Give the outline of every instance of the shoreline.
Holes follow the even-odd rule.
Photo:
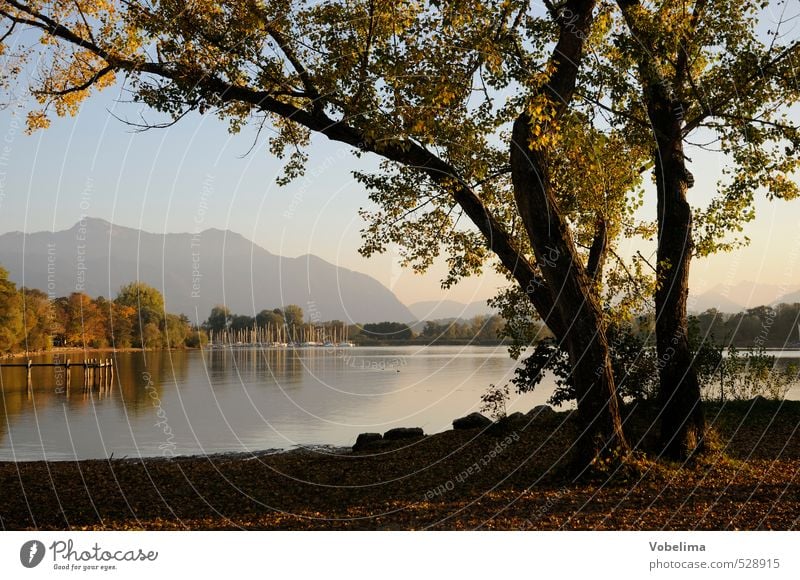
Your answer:
[[[83,354],[88,355],[92,354],[113,353],[148,352],[163,351],[199,350],[199,348],[190,347],[174,348],[163,348],[147,349],[130,347],[126,348],[103,347],[99,348],[59,347],[55,347],[51,349],[34,351],[10,353],[4,353],[0,358],[5,359],[11,359],[28,358],[40,356],[51,355]]]
[[[326,452],[322,448],[149,458],[121,458],[76,461],[0,462],[0,487],[6,492],[0,506],[0,521],[5,529],[135,529],[404,530],[427,529],[576,530],[797,529],[800,510],[800,430],[800,403],[755,400],[724,404],[707,403],[707,416],[715,432],[717,451],[695,462],[681,465],[636,456],[623,472],[598,471],[590,480],[575,482],[568,474],[569,453],[577,428],[568,412],[530,414],[499,427],[450,430],[427,436],[377,442],[356,451]],[[653,409],[628,410],[631,439],[652,442]]]
[[[338,446],[323,444],[313,444],[288,448],[267,448],[250,451],[217,451],[204,454],[200,453],[167,455],[163,454],[142,456],[131,456],[125,455],[117,457],[113,455],[106,458],[82,458],[70,457],[47,459],[24,459],[18,460],[0,459],[0,467],[7,465],[29,465],[33,464],[50,465],[70,463],[108,463],[127,462],[142,463],[192,461],[201,460],[205,461],[214,460],[239,460],[246,461],[268,456],[297,454],[338,455],[348,454],[352,452],[352,446]],[[434,436],[439,434],[427,435]]]
[[[0,354],[0,361],[22,359],[50,355],[61,355],[80,354],[89,355],[148,352],[219,351],[232,351],[257,350],[263,348],[256,345],[227,345],[223,347],[192,347],[154,348],[148,349],[131,347],[125,348],[104,347],[96,348],[64,347],[56,347],[48,350],[8,353]],[[345,352],[352,349],[381,348],[456,346],[486,348],[494,348],[507,346],[503,343],[440,342],[428,343],[410,341],[406,342],[357,345],[346,349],[342,348],[320,346],[314,347],[286,347],[278,349],[267,346],[266,350],[307,350],[311,349],[326,350],[333,350]],[[800,347],[787,348],[777,347],[765,347],[765,352],[796,352],[800,358]],[[756,347],[736,347],[741,350]]]
[[[0,466],[7,464],[35,464],[132,462],[143,463],[166,461],[191,461],[200,460],[207,461],[217,459],[246,461],[268,456],[289,455],[332,455],[336,456],[347,455],[357,452],[358,436],[351,445],[336,445],[324,443],[297,444],[287,448],[263,448],[247,451],[242,450],[218,451],[207,453],[167,454],[162,453],[154,455],[113,457],[113,451],[111,457],[89,458],[70,457],[51,459],[24,459],[20,460],[0,459]],[[493,420],[486,418],[492,425],[478,429],[480,434],[491,433],[505,433],[510,431],[524,429],[540,417],[545,418],[559,417],[560,422],[565,423],[574,416],[575,409],[558,409],[546,404],[535,406],[526,413],[516,412],[509,416]],[[729,401],[722,404],[716,401],[704,401],[707,414],[721,414],[720,409],[752,407],[756,405],[764,405],[776,408],[775,415],[786,405],[798,411],[797,432],[800,439],[800,400],[783,399],[779,400],[768,399],[759,396],[754,399],[739,401]],[[436,433],[424,433],[421,438],[435,438],[454,432],[465,431],[463,427],[459,429],[453,427]],[[382,447],[391,446],[389,439],[383,439],[372,443],[367,447],[374,451],[379,451]],[[415,440],[420,437],[404,436],[393,441]],[[627,408],[624,413],[626,416],[634,410]],[[409,428],[398,428],[404,430]]]

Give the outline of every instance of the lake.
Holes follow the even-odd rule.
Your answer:
[[[116,353],[116,372],[111,389],[83,389],[81,369],[73,369],[69,393],[53,368],[33,368],[32,389],[28,392],[24,368],[3,368],[0,374],[0,460],[56,460],[224,453],[323,445],[351,446],[360,432],[383,432],[396,426],[421,427],[429,434],[449,429],[453,419],[480,409],[480,398],[490,383],[503,384],[512,377],[515,364],[504,347],[417,346],[407,347],[205,350]],[[535,392],[522,395],[512,393],[507,412],[524,411],[547,401],[554,387],[552,379],[546,378]],[[794,387],[787,397],[800,400],[800,388]],[[54,354],[35,358],[35,362],[51,362]],[[82,355],[69,354],[73,362],[83,359]],[[797,350],[785,355],[796,358]]]
[[[84,390],[81,369],[73,369],[70,392],[66,394],[63,380],[50,368],[33,368],[32,393],[28,393],[24,368],[3,368],[0,432],[0,460],[73,459],[173,455],[249,451],[311,445],[351,446],[361,431],[383,432],[397,426],[421,427],[429,434],[450,428],[453,419],[479,409],[481,396],[490,383],[504,383],[512,376],[515,365],[504,347],[407,347],[205,350],[117,353],[114,383],[110,390]],[[513,397],[508,411],[526,410],[547,400],[553,385],[538,392]],[[37,357],[34,362],[51,362],[53,355]],[[82,360],[82,355],[71,355],[72,361]]]

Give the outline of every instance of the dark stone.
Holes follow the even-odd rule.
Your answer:
[[[416,438],[423,437],[424,435],[423,429],[418,427],[412,428],[407,428],[401,427],[399,428],[395,428],[388,431],[383,435],[384,440],[396,440]]]
[[[371,446],[383,440],[382,434],[378,433],[362,433],[358,435],[356,442],[353,447],[353,451],[359,451]]]
[[[466,416],[454,420],[452,424],[454,429],[458,430],[477,429],[483,429],[492,424],[492,420],[477,412],[473,412]]]
[[[520,412],[515,412],[510,415],[502,417],[492,424],[486,431],[489,435],[496,436],[504,436],[516,431],[522,430],[527,426],[531,418]]]

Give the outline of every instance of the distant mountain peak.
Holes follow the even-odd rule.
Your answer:
[[[94,296],[114,296],[122,285],[138,279],[163,291],[168,310],[205,318],[215,304],[225,304],[235,313],[252,315],[262,310],[295,303],[321,320],[348,320],[353,322],[410,321],[415,317],[389,289],[370,276],[339,267],[314,255],[292,258],[275,255],[236,232],[211,228],[195,233],[155,233],[113,224],[101,218],[87,217],[66,231],[0,234],[0,264],[6,268],[15,282],[47,291],[54,297],[78,291]],[[82,227],[88,231],[86,236],[76,235]],[[113,236],[113,243],[107,243],[109,235]]]
[[[800,300],[800,289],[794,286],[788,287],[775,284],[757,282],[746,280],[741,280],[734,283],[720,283],[708,290],[699,294],[690,294],[689,309],[694,312],[702,312],[711,308],[715,308],[721,312],[734,313],[759,306],[775,304],[783,302],[792,302]]]
[[[102,218],[92,217],[87,216],[75,222],[68,230],[75,230],[84,227],[103,229],[109,229],[113,228],[118,229],[131,229],[123,226],[116,226],[110,222]]]
[[[494,313],[493,309],[488,305],[486,299],[478,300],[469,303],[465,303],[447,299],[436,300],[416,302],[409,305],[409,309],[415,316],[417,320],[421,321],[447,319],[458,319],[456,318],[469,319],[481,315],[490,315]]]

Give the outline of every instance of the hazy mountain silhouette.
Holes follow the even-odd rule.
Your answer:
[[[9,271],[11,279],[20,285],[41,289],[57,297],[80,290],[92,296],[114,297],[122,285],[140,279],[164,292],[167,311],[185,313],[193,320],[204,320],[214,304],[226,304],[233,312],[250,315],[263,309],[298,303],[313,320],[345,320],[357,322],[408,321],[415,317],[392,292],[372,277],[336,266],[313,255],[289,258],[273,254],[236,233],[215,229],[208,229],[196,234],[186,233],[156,234],[114,225],[101,219],[87,218],[66,231],[29,233],[15,232],[0,235],[0,264]]]
[[[796,303],[800,303],[800,289],[782,295],[772,303],[775,304],[784,303],[791,304]]]
[[[421,321],[445,319],[469,319],[479,315],[491,315],[495,311],[488,306],[486,300],[480,300],[468,303],[464,303],[450,300],[423,301],[410,304],[408,308],[417,320]]]
[[[786,294],[786,288],[778,285],[743,280],[733,284],[718,284],[702,294],[690,296],[689,309],[695,312],[702,312],[709,308],[715,308],[720,311],[732,313],[762,305],[797,301],[800,296],[800,291]]]
[[[735,302],[722,293],[713,289],[697,295],[690,294],[687,311],[694,313],[701,313],[709,309],[714,308],[721,312],[734,313],[742,311],[745,308],[740,304]]]

